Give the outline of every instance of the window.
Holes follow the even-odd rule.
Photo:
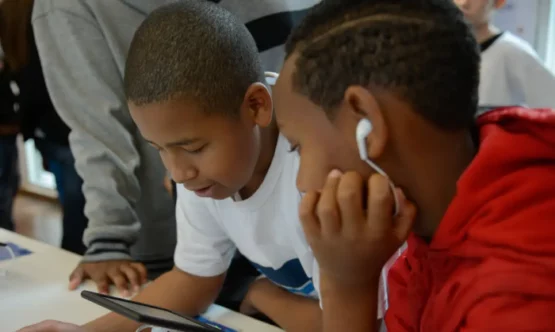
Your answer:
[[[547,25],[546,48],[545,56],[546,64],[554,73],[555,71],[555,0],[551,0],[549,3],[549,17]]]
[[[45,170],[44,171],[42,157],[35,147],[34,142],[31,138],[24,143],[21,137],[18,142],[21,179],[21,186],[23,190],[50,197],[57,197],[55,179],[53,174]]]
[[[25,142],[19,136],[17,143],[18,149],[22,189],[45,196],[56,197],[56,185],[54,175],[43,168],[43,163],[41,155],[35,148],[34,141],[30,139]],[[9,85],[14,96],[19,96],[20,92],[18,85],[12,80]],[[19,104],[14,102],[14,111],[19,112]]]

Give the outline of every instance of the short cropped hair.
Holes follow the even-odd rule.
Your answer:
[[[480,57],[477,43],[462,14],[451,0],[324,0],[312,10],[301,24],[292,34],[286,46],[287,57],[294,53],[299,54],[293,78],[294,89],[322,107],[332,119],[344,96],[345,90],[353,84],[390,92],[410,105],[416,112],[442,129],[451,130],[465,129],[473,123],[477,107]]]
[[[124,86],[127,100],[138,106],[168,101],[178,98],[190,99],[201,106],[207,113],[219,113],[236,116],[249,86],[256,82],[264,82],[264,75],[256,44],[246,27],[229,12],[215,4],[208,1],[191,0],[177,2],[160,8],[151,13],[138,29],[131,44],[126,65]]]

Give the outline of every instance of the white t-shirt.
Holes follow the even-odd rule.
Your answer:
[[[314,258],[305,240],[298,217],[298,206],[301,198],[295,183],[299,163],[298,154],[288,152],[289,145],[286,139],[280,135],[273,160],[266,176],[258,190],[248,199],[241,201],[235,201],[231,198],[220,200],[200,197],[178,185],[176,213],[178,240],[174,258],[176,266],[183,271],[197,276],[206,277],[220,275],[228,269],[236,250],[240,251],[259,271],[276,284],[295,293],[312,297],[318,297],[312,279],[318,276]]]
[[[508,106],[519,105],[534,108],[555,108],[555,77],[539,58],[534,50],[528,43],[509,32],[504,32],[492,45],[482,52],[482,58],[479,91],[479,106]]]

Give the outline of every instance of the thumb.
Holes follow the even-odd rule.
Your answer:
[[[406,240],[413,226],[414,222],[417,212],[416,206],[412,203],[408,201],[404,193],[400,188],[396,188],[396,193],[398,197],[400,206],[400,210],[398,214],[395,219],[395,227],[394,232],[396,236],[401,243]]]
[[[69,290],[74,290],[78,288],[81,284],[83,280],[85,275],[85,271],[83,267],[82,266],[78,266],[71,274],[69,280],[70,278],[69,285]]]

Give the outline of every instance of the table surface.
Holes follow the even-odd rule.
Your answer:
[[[6,271],[5,275],[0,275],[0,332],[12,332],[22,327],[48,319],[58,320],[78,324],[84,324],[105,314],[109,311],[80,297],[80,290],[86,290],[95,291],[95,286],[90,282],[86,283],[77,291],[68,291],[68,276],[80,260],[80,256],[68,252],[5,230],[0,229],[0,242],[11,242],[23,248],[31,250],[32,254],[11,260],[0,261],[0,268]],[[277,332],[282,330],[251,318],[213,304],[204,316],[211,320],[242,332]]]

